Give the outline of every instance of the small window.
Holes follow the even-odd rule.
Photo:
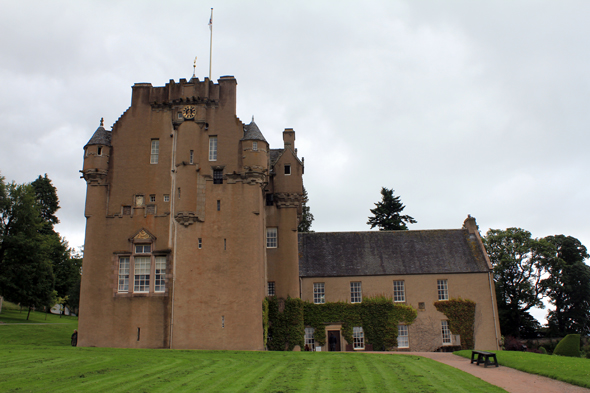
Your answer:
[[[350,282],[351,295],[351,303],[361,303],[362,301],[362,289],[361,282]]]
[[[289,164],[285,164],[284,167],[284,174],[287,175],[291,175],[291,165]]]
[[[277,248],[278,246],[277,232],[277,228],[267,228],[267,233],[266,240],[267,248]]]
[[[274,202],[274,194],[268,193],[266,195],[266,206],[273,206]]]
[[[151,142],[151,149],[150,164],[158,164],[159,154],[159,140],[157,139],[152,139]]]
[[[397,343],[398,343],[397,347],[400,348],[409,348],[409,344],[408,327],[407,325],[398,325],[398,334]]]
[[[225,238],[224,241],[224,251],[227,250],[227,242]]]
[[[252,145],[252,149],[253,151],[257,151],[258,149],[258,145],[256,141],[254,141]]]
[[[194,164],[194,150],[190,150],[189,162],[190,164]]]
[[[315,329],[312,327],[306,327],[305,330],[305,344],[306,350],[313,351],[315,347],[315,343],[314,336]]]
[[[97,155],[100,156],[102,155],[102,147],[99,146],[97,149]]]
[[[446,279],[442,280],[437,280],[438,296],[438,300],[447,300],[449,299],[448,292],[448,283]]]
[[[202,247],[202,238],[198,238],[198,249],[201,249]]]
[[[441,320],[442,335],[442,339],[443,345],[449,345],[452,343],[451,338],[451,332],[449,328],[449,325],[448,320],[443,320],[442,322]]]
[[[213,183],[216,184],[223,184],[223,171],[221,170],[214,170],[213,173]]]
[[[217,200],[217,211],[220,211],[221,209],[221,201],[219,200]]]
[[[151,261],[151,257],[135,257],[134,260],[135,269],[134,278],[134,292],[149,292],[150,282]]]
[[[275,286],[275,282],[269,281],[267,284],[267,296],[274,296],[276,295]]]
[[[162,256],[155,257],[155,283],[154,292],[165,292],[166,265],[166,257]]]
[[[147,254],[151,253],[151,245],[149,244],[145,244],[147,245],[135,245],[135,253],[138,254]]]
[[[362,328],[363,327],[353,327],[353,348],[356,349],[363,349],[365,348],[364,341],[364,332]]]
[[[118,277],[119,275],[118,286],[118,292],[128,292],[129,288],[129,279],[130,261],[130,257],[119,257],[119,270]]]
[[[209,139],[209,161],[217,161],[217,136],[211,136]]]
[[[322,281],[321,283],[314,283],[313,293],[314,299],[314,303],[317,304],[324,304],[325,302],[325,285]]]
[[[425,309],[425,303],[423,302],[419,302],[418,305],[419,310],[424,311]]]
[[[394,297],[394,302],[405,302],[405,288],[404,281],[393,281]]]
[[[155,203],[156,201],[156,195],[152,194],[150,196],[150,203]]]
[[[170,196],[169,194],[165,194],[164,196],[163,194],[163,201],[165,202],[169,202],[170,200]]]

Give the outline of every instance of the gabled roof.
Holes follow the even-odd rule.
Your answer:
[[[284,149],[269,149],[270,151],[270,164],[272,168],[276,163],[283,153]]]
[[[247,125],[244,126],[244,137],[240,140],[258,140],[262,141],[267,142],[260,130],[254,121],[254,119],[252,119],[251,123]]]
[[[83,147],[85,148],[90,145],[100,145],[111,146],[111,132],[106,130],[103,125],[103,119],[101,119],[100,125],[86,145]]]
[[[304,233],[299,233],[299,268],[301,277],[322,277],[388,275],[429,274],[490,272],[476,237],[465,229],[449,230],[390,231],[356,232]]]

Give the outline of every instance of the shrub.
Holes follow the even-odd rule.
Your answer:
[[[581,357],[580,348],[580,334],[569,334],[560,341],[556,347],[553,353],[555,355],[575,357]]]
[[[504,346],[505,350],[510,351],[524,351],[527,349],[525,345],[518,339],[514,337],[510,336],[506,336],[504,342]]]
[[[546,349],[545,348],[541,346],[540,348],[539,346],[539,349],[541,353],[546,355],[548,354]]]

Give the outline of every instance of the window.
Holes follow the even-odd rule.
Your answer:
[[[273,282],[269,281],[267,284],[267,296],[274,296],[276,295],[275,286],[275,282]]]
[[[135,245],[135,253],[138,254],[147,254],[151,253],[151,244],[146,244],[144,245]]]
[[[284,174],[287,175],[291,175],[291,165],[289,164],[285,164],[284,167]]]
[[[258,150],[257,146],[257,142],[255,141],[253,141],[252,148],[253,151],[257,151]]]
[[[198,238],[198,249],[201,249],[202,247],[202,238]]]
[[[449,328],[449,324],[447,320],[443,320],[442,322],[441,320],[442,334],[442,339],[443,345],[449,345],[452,343],[451,340],[451,332]]]
[[[361,282],[350,282],[351,296],[351,303],[358,303],[362,302],[362,291]]]
[[[407,325],[398,325],[398,330],[397,347],[400,348],[409,348],[409,344],[408,327]]]
[[[214,170],[213,173],[213,183],[216,184],[223,184],[223,171],[221,170]]]
[[[309,350],[313,350],[315,348],[315,344],[314,335],[315,329],[312,327],[306,327],[305,330],[305,345]]]
[[[449,299],[448,294],[448,284],[446,279],[442,280],[437,280],[438,296],[438,300],[447,300]]]
[[[183,119],[182,112],[177,112],[177,118],[179,119]]]
[[[267,228],[266,237],[266,244],[267,248],[276,248],[278,247],[277,236],[277,228]]]
[[[155,259],[155,283],[154,292],[165,292],[166,263],[166,257],[161,256],[157,256]]]
[[[155,215],[156,213],[156,205],[147,205],[146,208],[146,214],[151,215]]]
[[[362,327],[353,327],[353,348],[356,349],[363,349],[365,348],[364,341],[364,333]]]
[[[273,194],[269,193],[267,193],[266,196],[266,206],[273,206],[274,202]]]
[[[220,211],[221,207],[221,201],[219,200],[217,200],[217,211]]]
[[[130,215],[131,213],[131,206],[123,206],[123,215]]]
[[[405,302],[405,288],[404,281],[393,281],[394,297],[394,302]]]
[[[150,164],[158,164],[159,150],[159,140],[157,139],[152,139],[151,142],[151,151]]]
[[[118,292],[128,292],[129,288],[129,280],[130,258],[128,257],[119,257],[119,269],[118,278],[119,276],[118,285]]]
[[[102,155],[102,147],[99,146],[97,149],[97,155],[100,156]]]
[[[190,164],[194,164],[194,150],[190,150],[189,162]]]
[[[314,283],[313,292],[314,299],[314,303],[317,304],[321,304],[325,303],[325,293],[324,289],[325,287],[323,282],[321,283]]]
[[[134,286],[134,292],[149,292],[150,282],[151,257],[135,257],[134,260],[135,267]]]
[[[209,161],[217,161],[217,136],[211,136],[209,139]]]
[[[425,311],[425,303],[423,302],[419,302],[418,305],[419,310],[424,311]]]
[[[169,202],[170,200],[170,196],[169,194],[165,194],[164,196],[163,194],[163,201],[165,202]]]
[[[150,203],[155,203],[156,201],[156,195],[152,194],[149,198],[150,198]]]

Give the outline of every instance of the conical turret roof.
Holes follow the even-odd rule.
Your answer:
[[[263,141],[268,143],[264,137],[260,130],[254,121],[254,117],[250,124],[244,126],[244,137],[240,140],[258,140]]]
[[[101,119],[100,125],[86,145],[83,147],[85,148],[90,145],[100,145],[111,146],[111,132],[106,130],[105,130],[104,126],[103,119]]]

